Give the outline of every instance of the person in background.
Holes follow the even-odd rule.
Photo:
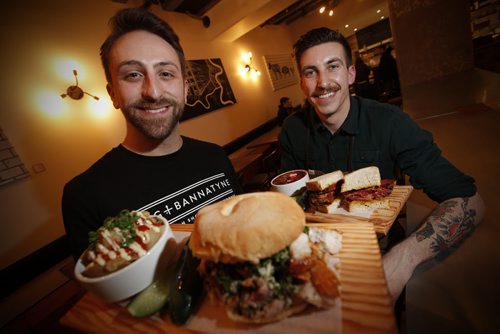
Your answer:
[[[357,96],[369,98],[374,98],[370,88],[369,75],[370,77],[371,68],[366,64],[357,52],[355,62],[356,76],[354,86],[355,92]]]
[[[108,152],[83,173],[75,177],[65,185],[62,198],[62,209],[64,224],[72,254],[75,261],[88,246],[88,234],[101,226],[107,217],[116,216],[122,209],[144,211],[165,217],[170,223],[192,223],[197,212],[203,206],[240,193],[241,189],[231,163],[220,146],[183,136],[179,132],[178,124],[184,110],[188,89],[188,85],[185,75],[185,57],[177,35],[166,22],[145,9],[133,8],[118,11],[110,21],[112,31],[102,45],[100,54],[107,81],[107,90],[115,108],[120,109],[126,121],[126,134],[123,142]]]
[[[284,119],[294,112],[294,109],[292,105],[291,101],[289,97],[281,97],[280,99],[280,103],[278,107],[277,118],[277,122],[278,126],[282,126]]]
[[[383,256],[383,265],[390,294],[395,303],[418,264],[433,258],[441,259],[452,249],[459,245],[474,229],[484,216],[484,204],[476,188],[474,179],[464,174],[442,156],[430,133],[422,129],[405,113],[395,106],[349,94],[349,86],[355,81],[356,69],[351,62],[351,50],[348,42],[341,34],[328,28],[316,28],[301,36],[294,46],[295,57],[300,75],[302,90],[313,108],[296,113],[285,120],[279,136],[281,151],[281,170],[310,169],[326,172],[337,170],[348,172],[368,166],[377,166],[383,179],[396,179],[395,171],[399,169],[408,176],[413,187],[424,191],[430,198],[438,203],[435,209],[411,235],[388,249]]]
[[[391,96],[400,96],[400,86],[398,70],[396,61],[392,54],[393,49],[390,45],[385,48],[380,58],[380,61],[378,66],[379,80],[380,80],[379,85],[383,94],[390,98]]]

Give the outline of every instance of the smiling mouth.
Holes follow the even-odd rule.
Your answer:
[[[153,108],[145,108],[147,107],[138,108],[141,110],[148,113],[155,114],[167,111],[167,109],[171,106],[161,106],[163,107]]]
[[[329,91],[331,92],[327,92],[323,94],[316,95],[317,98],[321,99],[325,99],[331,97],[332,97],[336,94],[335,93],[334,91]]]

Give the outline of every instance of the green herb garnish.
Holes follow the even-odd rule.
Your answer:
[[[217,276],[216,275],[217,282],[221,287],[224,293],[230,295],[237,295],[241,293],[245,290],[254,289],[254,287],[244,287],[241,283],[246,279],[250,277],[259,277],[266,280],[267,284],[271,287],[276,297],[283,298],[290,296],[295,292],[296,287],[291,276],[289,275],[288,270],[291,258],[288,247],[269,257],[264,259],[257,265],[247,262],[235,264],[227,264],[219,263],[215,264]]]
[[[110,217],[106,218],[103,224],[97,231],[93,231],[89,232],[89,241],[91,249],[95,248],[99,240],[101,232],[105,230],[112,230],[117,227],[121,232],[123,239],[120,245],[121,247],[126,248],[135,241],[136,235],[136,228],[135,223],[139,218],[136,212],[132,212],[128,210],[123,210],[115,217]]]

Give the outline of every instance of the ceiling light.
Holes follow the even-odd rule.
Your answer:
[[[377,14],[381,12],[381,10],[379,8],[377,11]]]
[[[349,24],[347,24],[346,23],[345,28],[348,28],[349,26]]]
[[[334,1],[335,0],[330,0],[328,1],[324,1],[324,5],[321,6],[319,10],[319,13],[322,14],[328,12],[329,17],[330,16],[333,16],[334,13],[333,10],[338,3],[338,0]]]
[[[354,27],[354,31],[357,31],[359,29],[355,28]]]
[[[78,74],[76,69],[74,69],[73,72],[76,84],[72,85],[67,88],[66,93],[60,94],[61,98],[65,98],[67,96],[75,100],[79,100],[83,98],[84,94],[88,95],[92,97],[96,100],[99,100],[99,97],[96,96],[84,91],[79,87],[78,78]]]
[[[380,20],[381,19],[382,21],[385,17],[386,16],[381,16]]]

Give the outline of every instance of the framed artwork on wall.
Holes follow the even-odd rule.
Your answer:
[[[187,120],[236,103],[236,100],[220,58],[210,58],[212,59],[188,60],[186,66],[186,77],[189,83],[189,87],[187,100],[181,121]]]
[[[276,55],[265,55],[264,59],[269,77],[274,91],[298,83],[298,77],[297,73],[292,56],[288,54],[278,54]]]

